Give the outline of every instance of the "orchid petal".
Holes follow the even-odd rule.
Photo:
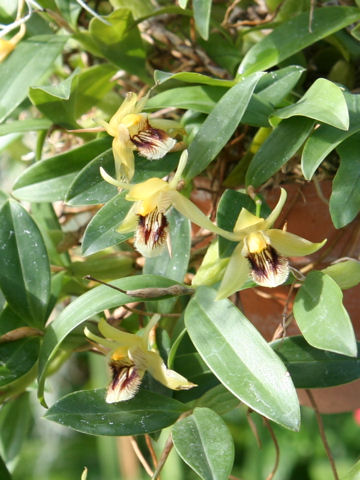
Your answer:
[[[91,340],[92,341],[98,344],[108,348],[109,350],[113,350],[115,346],[116,348],[116,343],[113,341],[108,340],[104,338],[94,334],[86,327],[85,326],[84,332],[85,336]]]
[[[117,232],[122,233],[127,233],[135,231],[137,227],[138,223],[138,219],[137,212],[138,205],[136,202],[130,209],[121,224],[117,229]]]
[[[188,158],[188,151],[184,150],[181,155],[179,161],[177,169],[175,174],[173,178],[169,183],[170,187],[174,189],[176,189],[177,185],[180,180],[182,176],[182,174],[186,166]]]
[[[315,243],[311,242],[301,237],[282,230],[276,229],[271,229],[266,231],[266,235],[269,237],[271,245],[277,250],[277,252],[284,256],[302,256],[311,254],[319,250],[326,242],[326,238],[323,242]]]
[[[246,209],[242,208],[237,219],[236,223],[234,227],[234,232],[240,232],[238,233],[244,232],[245,235],[255,230],[262,230],[264,227],[264,219],[261,218],[254,215]]]
[[[174,390],[187,390],[197,385],[190,382],[184,377],[173,370],[167,368],[159,354],[150,350],[145,353],[146,357],[146,362],[147,368],[149,372],[156,380],[160,382],[167,387]]]
[[[226,231],[222,229],[216,225],[194,204],[188,199],[175,190],[169,190],[167,193],[172,204],[179,212],[189,219],[194,223],[205,229],[209,230],[222,236],[230,240],[234,241],[238,241],[240,237],[238,234]]]
[[[150,320],[146,326],[139,334],[148,342],[149,336],[151,331],[157,324],[161,318],[162,317],[158,314],[155,314]]]
[[[180,123],[174,120],[158,118],[149,118],[149,122],[152,127],[166,131],[173,130],[183,130],[183,128]]]
[[[287,193],[285,189],[281,188],[281,191],[279,199],[277,204],[270,214],[265,220],[265,225],[264,229],[267,229],[271,227],[279,216],[284,205],[287,197]]]
[[[116,128],[120,124],[123,117],[131,113],[136,112],[136,106],[138,99],[138,95],[133,92],[129,92],[120,106],[109,122],[110,128]]]
[[[131,185],[125,182],[122,182],[115,179],[106,172],[103,168],[104,167],[100,167],[100,174],[102,177],[106,182],[119,188],[124,188],[128,189],[132,186]]]
[[[115,341],[118,347],[124,346],[129,348],[138,347],[143,348],[143,339],[136,335],[121,331],[114,327],[108,324],[105,319],[102,318],[98,324],[98,328],[101,334],[106,338],[111,339]]]
[[[220,258],[218,248],[219,250],[218,241],[215,241],[209,246],[201,264],[195,275],[192,280],[192,286],[197,287],[201,285],[205,285],[209,286],[220,281],[224,273],[229,261],[229,258]]]
[[[161,179],[156,177],[154,177],[142,182],[134,185],[129,191],[126,197],[127,200],[132,201],[143,201],[152,196],[157,195],[161,191],[168,188],[168,183]]]
[[[231,256],[222,281],[215,300],[220,300],[225,298],[231,295],[235,292],[241,289],[243,285],[249,278],[250,270],[250,266],[248,262],[242,253],[243,244],[244,243],[240,242],[235,249]]]
[[[134,155],[132,149],[128,147],[126,143],[119,137],[115,137],[112,144],[112,148],[114,157],[116,176],[118,180],[126,179],[127,182],[130,182],[134,175],[135,167],[134,159]]]

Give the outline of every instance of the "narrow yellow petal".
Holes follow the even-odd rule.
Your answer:
[[[235,249],[231,256],[222,281],[215,300],[220,300],[225,298],[231,295],[240,289],[249,278],[250,270],[250,266],[247,260],[242,254],[243,243],[241,241]]]
[[[143,341],[139,336],[118,330],[118,329],[108,324],[105,319],[101,319],[98,324],[98,328],[101,334],[106,338],[114,340],[117,344],[117,347],[125,346],[129,348],[135,347],[139,346],[142,347]]]
[[[159,354],[155,352],[149,351],[145,353],[146,359],[147,368],[149,372],[156,380],[160,382],[167,387],[174,390],[187,390],[197,385],[188,381],[187,379],[176,372],[167,368]]]
[[[246,209],[242,208],[237,219],[236,223],[234,227],[234,232],[237,232],[247,234],[255,230],[262,230],[264,226],[264,220],[261,218],[254,215]]]
[[[127,189],[131,187],[131,185],[125,182],[122,182],[115,179],[108,174],[103,168],[104,167],[100,167],[100,174],[102,177],[106,182],[119,188],[127,188]]]
[[[124,100],[117,111],[113,116],[109,122],[110,128],[116,128],[120,124],[123,117],[131,113],[136,113],[135,107],[138,100],[138,95],[133,92],[128,92]]]
[[[112,148],[114,157],[116,177],[118,180],[123,181],[130,182],[134,175],[135,167],[134,159],[134,155],[132,149],[128,146],[126,142],[122,141],[119,137],[115,137],[112,144]]]
[[[174,120],[158,118],[151,118],[150,116],[149,121],[150,125],[154,128],[161,129],[165,131],[173,130],[175,131],[179,130],[183,131],[183,128],[180,123]]]
[[[266,227],[265,225],[264,229],[266,229],[272,227],[272,226],[280,214],[283,207],[285,203],[287,197],[287,193],[285,189],[281,188],[281,191],[279,199],[277,204],[270,214],[265,220]]]
[[[136,212],[137,212],[138,205],[134,204],[130,209],[123,221],[120,225],[117,230],[117,232],[122,233],[127,233],[135,231],[137,227],[138,223],[138,217]]]
[[[169,192],[167,193],[172,204],[178,211],[188,218],[194,223],[205,229],[209,230],[226,238],[230,240],[236,241],[240,238],[238,234],[224,230],[219,227],[212,222],[199,208],[188,199],[182,195],[177,191],[173,190],[169,190]]]
[[[0,39],[0,62],[1,62],[14,50],[15,46],[15,44],[10,41],[4,39]]]
[[[266,231],[266,235],[269,237],[271,245],[283,256],[302,256],[312,254],[318,250],[326,243],[326,239],[318,243],[314,243],[307,240],[301,237],[282,230],[276,229],[271,229]]]
[[[179,181],[181,180],[182,174],[186,166],[188,158],[188,151],[184,150],[181,155],[179,161],[177,169],[175,174],[173,178],[169,183],[169,184],[172,189],[176,189]]]
[[[146,200],[147,198],[157,194],[161,191],[169,188],[167,182],[159,178],[154,177],[142,182],[134,185],[129,191],[126,197],[127,200],[132,201]]]
[[[221,280],[225,271],[227,265],[229,261],[229,258],[220,258],[218,251],[218,241],[215,241],[209,246],[201,264],[195,275],[192,280],[192,286],[197,287],[201,285],[205,285],[209,286],[214,284]]]
[[[108,348],[109,350],[113,350],[116,345],[114,342],[103,338],[104,337],[98,337],[100,336],[94,334],[86,327],[85,326],[84,332],[85,336],[94,342],[104,346]]]

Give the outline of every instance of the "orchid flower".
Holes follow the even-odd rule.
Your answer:
[[[90,340],[99,344],[100,348],[108,353],[109,363],[112,374],[112,378],[107,390],[106,399],[106,403],[112,403],[129,400],[135,396],[141,384],[142,379],[146,371],[147,371],[158,381],[167,387],[174,390],[187,390],[197,385],[190,382],[184,377],[172,370],[167,368],[158,352],[151,348],[151,334],[160,317],[159,315],[154,315],[144,330],[138,334],[133,334],[121,331],[110,325],[103,318],[99,321],[98,328],[103,337],[98,336],[94,334],[86,327],[84,333]]]
[[[250,276],[254,282],[261,286],[270,287],[275,287],[285,282],[289,274],[289,263],[286,257],[307,255],[316,252],[325,244],[326,240],[318,243],[313,243],[303,238],[283,230],[271,228],[278,217],[286,200],[286,191],[282,188],[279,201],[269,216],[265,219],[254,215],[244,208],[241,210],[234,228],[234,233],[238,234],[240,241],[231,256],[217,295],[218,300],[229,296],[240,289]]]
[[[153,257],[161,254],[168,240],[168,223],[165,212],[172,206],[185,216],[198,225],[231,240],[239,239],[237,234],[223,230],[212,223],[209,218],[205,215],[188,199],[181,194],[177,189],[183,171],[186,165],[188,155],[187,150],[183,150],[176,173],[169,182],[155,177],[138,184],[133,185],[118,181],[111,177],[101,167],[100,172],[105,181],[114,185],[129,190],[125,199],[134,203],[118,230],[121,234],[135,231],[135,247],[144,257]]]
[[[2,37],[14,29],[20,27],[18,32],[14,36],[8,40],[3,38],[0,38],[0,63],[13,51],[25,34],[26,30],[25,22],[30,18],[32,12],[31,5],[27,4],[29,8],[29,12],[25,17],[21,18],[21,14],[24,6],[24,0],[19,0],[18,3],[17,13],[16,20],[12,23],[2,28],[0,35]]]
[[[139,154],[150,160],[154,160],[162,158],[174,147],[176,140],[167,134],[165,130],[175,132],[179,129],[179,124],[171,120],[150,118],[147,114],[142,112],[144,106],[147,100],[147,96],[139,99],[137,94],[129,92],[120,107],[110,120],[109,123],[102,121],[101,123],[108,134],[114,137],[112,145],[115,163],[116,178],[124,182],[130,182],[134,174],[134,156],[133,151],[137,150]]]

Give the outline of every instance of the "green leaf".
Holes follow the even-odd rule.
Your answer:
[[[310,45],[359,20],[360,18],[360,12],[358,8],[348,7],[334,7],[315,8],[312,23],[312,31],[309,30],[309,13],[305,12],[283,23],[275,28],[272,33],[266,36],[259,42],[254,45],[246,54],[239,68],[238,73],[247,75],[260,70],[265,70],[274,66]]]
[[[343,295],[341,289],[331,277],[319,271],[313,271],[308,274],[304,283],[297,293],[294,303],[294,315],[300,330],[309,344],[317,348],[331,351],[345,355],[356,357],[357,353],[357,347],[354,332],[350,318],[342,302]]]
[[[282,121],[274,130],[264,142],[251,160],[246,176],[246,184],[258,187],[266,181],[282,167],[297,151],[302,145],[313,129],[314,120],[304,117],[294,117]]]
[[[115,176],[115,169],[112,151],[108,150],[95,158],[82,169],[75,178],[70,186],[66,196],[66,201],[71,205],[84,205],[104,203],[115,196],[117,192],[116,188],[103,180],[100,174],[100,167],[103,167],[110,175]],[[135,155],[135,162],[136,168],[134,177],[132,183],[138,183],[152,177],[162,177],[169,173],[176,168],[180,156],[178,152],[168,154],[164,157],[158,160],[152,161]]]
[[[122,436],[137,435],[158,431],[174,423],[185,410],[185,405],[173,399],[150,392],[142,390],[131,400],[112,404],[105,403],[105,389],[95,389],[97,390],[79,391],[68,395],[60,399],[46,412],[45,417],[47,419],[81,432],[94,435]]]
[[[88,319],[96,315],[104,310],[113,308],[139,300],[139,298],[126,295],[106,286],[99,286],[87,292],[79,297],[63,310],[59,316],[47,327],[40,353],[39,362],[38,391],[39,398],[43,400],[43,392],[46,373],[51,362],[55,357],[63,341],[75,328],[79,326]],[[112,282],[112,284],[122,289],[129,290],[145,288],[168,287],[177,283],[164,277],[158,277],[151,275],[142,275],[129,277]]]
[[[154,82],[160,85],[169,80],[176,80],[187,83],[192,83],[205,85],[227,87],[229,88],[237,84],[238,82],[231,80],[221,79],[215,78],[205,75],[199,73],[191,72],[179,72],[175,73],[167,72],[159,70],[154,70]]]
[[[32,413],[30,403],[30,394],[26,392],[11,401],[6,403],[2,408],[0,412],[0,449],[7,463],[15,460],[19,454],[25,440],[26,440],[30,424]],[[0,472],[0,479],[4,478],[1,474],[1,469]]]
[[[330,212],[333,223],[336,228],[341,228],[347,225],[356,217],[360,210],[360,191],[359,187],[360,181],[360,166],[359,149],[360,135],[359,133],[352,136],[338,147],[338,151],[340,158],[340,164],[337,172],[333,180],[331,197],[330,198]]]
[[[342,290],[354,287],[360,282],[360,261],[353,259],[348,259],[343,261],[335,263],[329,266],[322,270],[322,272],[330,276],[339,286]]]
[[[42,113],[54,123],[69,129],[74,128],[79,128],[75,120],[74,109],[73,103],[69,101],[70,96],[73,83],[78,73],[77,68],[68,78],[55,85],[47,85],[40,87],[36,86],[29,89],[29,97],[32,102],[40,111]]]
[[[318,167],[326,156],[340,144],[355,133],[360,132],[360,95],[345,93],[345,97],[348,107],[350,118],[350,126],[348,131],[343,131],[328,125],[322,125],[316,129],[306,142],[302,153],[301,166],[305,179],[310,180]]]
[[[302,336],[296,336],[278,340],[270,345],[287,367],[296,388],[324,388],[344,384],[360,378],[360,357],[353,358],[343,355],[318,349],[310,346]]]
[[[133,236],[133,233],[122,234],[117,232],[118,227],[124,219],[131,206],[131,203],[125,199],[126,192],[121,192],[105,204],[93,217],[86,228],[82,242],[82,251],[83,255],[90,255],[109,247],[116,245],[125,241]]]
[[[341,480],[360,480],[360,460],[358,460],[347,473],[343,476],[341,476]]]
[[[197,29],[200,35],[204,40],[208,40],[209,34],[210,16],[211,14],[212,0],[193,0],[193,8],[195,24]]]
[[[234,443],[231,435],[226,425],[220,416],[208,408],[195,408],[192,414],[176,423],[172,430],[172,436],[175,448],[183,460],[204,480],[227,480],[231,472],[234,460]]]
[[[121,8],[104,17],[111,25],[107,25],[95,18],[91,20],[89,29],[92,40],[101,54],[117,66],[129,72],[138,76],[147,83],[151,82],[145,66],[145,62],[146,54],[138,28],[129,9]]]
[[[14,310],[19,315],[28,320],[30,325],[42,326],[45,320],[50,294],[50,266],[45,246],[38,227],[24,208],[15,201],[11,200],[6,202],[0,211],[0,261],[1,265],[0,274],[0,286],[9,304]]]
[[[279,104],[292,90],[298,82],[300,78],[305,70],[303,67],[297,65],[293,65],[269,72],[262,77],[258,83],[255,90],[257,96],[263,101],[275,106]]]
[[[39,351],[40,341],[38,337],[30,337],[6,343],[0,343],[0,388],[11,384],[22,377],[33,368],[37,361]]]
[[[28,88],[34,84],[45,80],[50,74],[55,67],[54,62],[56,58],[62,51],[68,37],[55,35],[42,35],[32,37],[22,41],[5,61],[0,64],[0,77],[2,80],[0,87],[0,122],[4,120],[26,97],[28,93]]]
[[[129,3],[128,0],[110,0],[111,5],[115,8],[126,8],[130,9],[135,20],[136,19],[150,15],[149,16],[155,13],[155,7],[152,5],[151,0],[133,0]]]
[[[347,105],[342,90],[335,84],[323,78],[318,78],[312,85],[298,102],[276,111],[272,114],[276,118],[289,118],[293,116],[304,116],[333,126],[339,129],[348,130],[349,126],[349,115]]]
[[[260,334],[239,310],[228,300],[215,301],[216,291],[206,287],[200,287],[189,303],[185,313],[185,323],[190,337],[196,348],[205,362],[226,388],[233,394],[252,409],[286,427],[298,431],[300,420],[299,405],[295,389],[283,364],[274,353]]]
[[[47,130],[51,127],[52,123],[49,119],[27,119],[23,120],[13,121],[0,125],[0,136],[5,135],[12,133],[25,133],[31,131]]]
[[[77,24],[77,20],[82,9],[81,5],[76,2],[76,0],[55,0],[57,6],[60,11],[62,16],[68,21],[73,28],[76,28]]]
[[[0,458],[0,478],[3,480],[12,480],[12,478],[6,466],[6,465],[1,457]]]
[[[225,414],[239,406],[239,399],[233,396],[221,383],[205,392],[199,399],[195,400],[192,404],[196,407],[205,407],[209,408],[214,411],[220,415]]]
[[[46,159],[36,163],[25,171],[16,181],[13,190],[13,195],[22,200],[37,202],[51,202],[64,199],[66,192],[74,179],[77,173],[81,169],[97,156],[110,147],[111,139],[107,136],[103,138],[89,142],[84,145],[57,156]]]
[[[221,150],[234,132],[242,118],[257,83],[262,75],[262,73],[256,73],[240,82],[225,93],[199,129],[188,149],[189,155],[187,165],[184,172],[184,179],[188,181],[205,169]]]

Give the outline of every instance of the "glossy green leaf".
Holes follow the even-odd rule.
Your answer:
[[[205,362],[226,388],[234,395],[254,410],[288,428],[295,430],[299,429],[300,417],[299,406],[295,389],[283,364],[271,349],[257,330],[229,300],[215,301],[216,291],[206,287],[200,287],[189,303],[185,313],[185,323],[190,337],[196,348]]]
[[[52,123],[49,119],[41,119],[35,118],[37,119],[30,119],[13,121],[0,125],[0,136],[5,135],[12,133],[25,133],[31,131],[47,130],[51,127]]]
[[[137,75],[148,84],[150,79],[145,66],[145,51],[138,28],[129,9],[121,8],[104,17],[111,25],[106,25],[94,17],[90,23],[90,32],[92,40],[101,54],[114,64],[130,73]]]
[[[1,457],[0,458],[0,478],[3,480],[12,480],[12,478],[6,466],[6,465]]]
[[[351,288],[357,285],[360,281],[360,261],[353,259],[348,259],[343,261],[335,263],[329,266],[322,270],[322,272],[330,276],[338,284],[341,289],[346,289]]]
[[[122,234],[116,231],[117,229],[125,217],[131,206],[131,203],[124,199],[126,192],[121,192],[105,204],[93,217],[86,228],[82,242],[82,249],[83,255],[90,255],[109,247],[116,245],[125,241],[133,235],[132,233]]]
[[[176,423],[172,430],[172,437],[176,450],[183,460],[204,480],[227,480],[231,472],[234,460],[234,443],[231,435],[226,425],[220,416],[216,413],[208,408],[195,408],[192,414]]]
[[[294,303],[294,315],[300,330],[309,344],[317,348],[331,351],[345,355],[356,357],[357,353],[357,348],[355,336],[351,321],[347,312],[342,303],[342,291],[335,281],[327,275],[318,271],[313,271],[308,274],[304,283],[297,293]]]
[[[352,136],[337,148],[340,158],[340,164],[337,172],[333,180],[331,197],[330,198],[330,212],[333,223],[336,228],[341,228],[350,223],[356,217],[360,210],[360,160],[359,153],[360,135],[359,133]]]
[[[335,84],[323,78],[318,78],[312,85],[298,102],[281,109],[274,112],[272,116],[284,119],[294,116],[304,116],[333,126],[342,130],[348,130],[349,126],[349,115],[346,102],[342,90]]]
[[[221,384],[219,384],[205,392],[200,398],[191,403],[192,408],[197,407],[204,407],[209,408],[214,411],[220,415],[222,415],[231,411],[240,405],[240,400],[233,395]]]
[[[16,181],[13,190],[13,195],[22,200],[37,202],[51,202],[59,200],[63,200],[68,189],[78,172],[93,159],[111,146],[111,139],[107,136],[103,138],[89,142],[84,145],[57,156],[46,159],[36,163],[25,171]]]
[[[11,401],[6,403],[2,408],[0,412],[0,450],[6,462],[10,462],[15,461],[26,439],[30,424],[32,413],[30,403],[30,394],[27,392],[24,393]],[[3,480],[3,477],[0,469],[0,478]]]
[[[69,129],[78,128],[78,125],[75,120],[74,103],[69,101],[72,88],[75,79],[78,73],[77,68],[73,73],[64,80],[55,85],[50,85],[30,87],[29,92],[29,97],[32,102],[38,109],[42,113],[54,123]]]
[[[271,346],[287,367],[296,388],[324,388],[344,384],[360,378],[360,357],[354,358],[323,350],[318,349],[311,346],[307,343],[303,336],[295,336],[279,340],[271,344]]]
[[[302,145],[313,129],[314,120],[304,117],[294,117],[282,121],[274,130],[261,146],[252,159],[246,174],[246,181],[247,185],[252,185],[256,188],[266,181],[282,167],[298,150]]]
[[[258,72],[242,81],[227,91],[206,119],[195,136],[188,150],[189,153],[188,162],[184,172],[184,179],[188,181],[205,169],[216,156],[228,141],[240,122],[246,109],[255,87],[262,74]]]
[[[305,179],[310,180],[318,167],[327,155],[340,144],[355,133],[360,132],[360,95],[345,93],[345,97],[348,107],[350,118],[350,126],[348,131],[343,131],[328,125],[322,125],[316,129],[306,142],[302,153],[301,166]]]
[[[105,403],[105,389],[97,389],[72,393],[60,399],[46,412],[45,417],[47,419],[81,432],[94,435],[124,436],[144,434],[157,431],[174,423],[185,410],[185,406],[174,399],[143,390],[139,391],[132,400],[111,404]]]
[[[38,337],[30,337],[6,343],[0,343],[0,387],[6,386],[14,382],[23,376],[31,370],[37,361],[39,351],[40,341]]]
[[[130,296],[117,291],[107,286],[99,286],[80,296],[66,307],[56,319],[47,327],[39,358],[38,396],[43,400],[43,393],[45,378],[49,365],[54,358],[64,339],[77,327],[90,318],[100,313],[105,309],[115,308],[119,306],[139,300],[139,298]],[[168,287],[177,283],[164,277],[159,277],[151,275],[142,275],[129,277],[112,282],[112,284],[122,289],[131,290],[145,288]]]
[[[80,4],[75,1],[77,0],[55,0],[57,6],[60,11],[62,16],[69,22],[71,26],[76,27],[77,21],[78,18],[82,8]]]
[[[0,336],[10,331],[20,327],[26,326],[28,322],[20,317],[14,312],[9,305],[5,305],[7,306],[0,305],[2,309],[0,316]],[[4,305],[6,304],[5,298],[4,300]]]
[[[0,211],[0,286],[10,306],[22,317],[28,320],[31,325],[42,326],[45,320],[50,293],[50,266],[45,246],[38,227],[24,208],[15,201],[11,200],[6,202]]]
[[[264,75],[259,81],[255,90],[257,96],[263,101],[275,106],[279,104],[292,90],[298,82],[300,78],[305,70],[303,67],[297,65],[293,65],[272,71]]]
[[[341,480],[360,480],[360,461],[359,459],[345,475],[341,476]]]
[[[95,158],[82,169],[75,178],[70,186],[66,196],[66,201],[71,205],[84,205],[105,203],[116,195],[118,189],[104,181],[100,174],[100,167],[103,167],[110,175],[115,176],[115,169],[112,151],[108,150]],[[138,183],[152,177],[162,177],[174,170],[178,163],[179,153],[171,153],[158,160],[150,161],[136,155],[135,163],[136,167],[135,174],[132,183]]]
[[[62,51],[68,37],[53,35],[43,35],[39,36],[34,36],[22,41],[11,54],[0,65],[0,78],[2,79],[0,87],[0,122],[4,120],[27,96],[29,87],[45,79],[52,71],[55,67],[54,62],[56,58]]]
[[[214,78],[209,76],[194,72],[179,72],[175,73],[167,72],[159,70],[155,70],[154,75],[154,81],[160,85],[161,84],[169,80],[176,80],[187,83],[191,83],[205,85],[225,87],[229,88],[233,86],[238,82],[231,80],[222,79]]]
[[[192,6],[193,6],[194,17],[196,28],[200,35],[204,40],[208,40],[209,34],[210,16],[211,14],[212,0],[193,0]]]
[[[134,19],[136,19],[150,15],[154,14],[155,6],[151,2],[151,0],[133,0],[129,3],[128,0],[110,0],[111,5],[115,8],[127,8],[131,10]]]
[[[274,66],[310,45],[359,20],[360,18],[360,13],[358,8],[348,7],[332,7],[315,8],[312,23],[312,30],[309,29],[309,13],[305,12],[284,22],[273,30],[273,32],[266,36],[259,42],[254,45],[246,54],[239,68],[238,73],[247,75],[260,70],[265,70]]]

